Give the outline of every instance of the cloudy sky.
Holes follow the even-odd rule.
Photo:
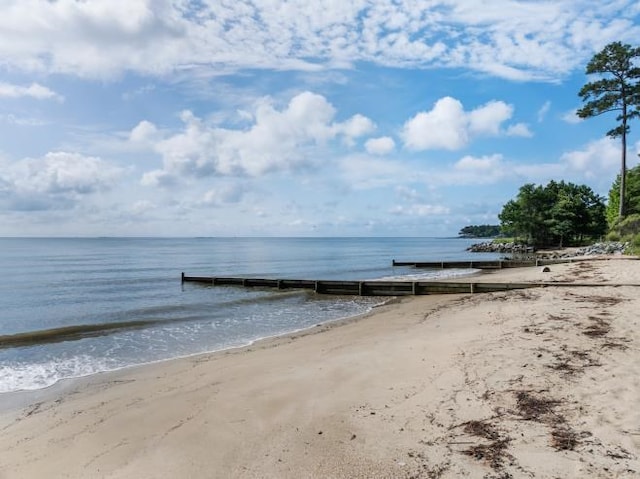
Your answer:
[[[577,93],[586,80],[584,67],[593,54],[613,40],[637,45],[640,34],[640,2],[634,0],[119,0],[0,0],[0,236],[455,236],[464,225],[495,223],[503,203],[514,197],[521,185],[562,179],[590,185],[599,194],[606,195],[619,167],[620,144],[605,137],[615,114],[579,122],[574,113],[581,103]],[[632,167],[640,150],[640,121],[632,125],[629,149]]]

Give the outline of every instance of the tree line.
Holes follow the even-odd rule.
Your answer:
[[[527,184],[521,187],[516,198],[506,203],[499,216],[503,233],[519,238],[529,244],[539,247],[555,245],[560,247],[583,243],[585,240],[599,238],[607,232],[604,198],[594,193],[590,187],[571,183],[550,181],[546,186]]]
[[[463,227],[458,233],[460,237],[467,238],[491,238],[499,236],[501,233],[501,229],[500,225],[471,225]]]

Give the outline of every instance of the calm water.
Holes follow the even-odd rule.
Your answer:
[[[443,272],[392,267],[392,259],[410,261],[473,259],[494,259],[496,255],[469,254],[464,250],[474,240],[419,238],[300,238],[104,239],[5,239],[0,240],[0,392],[47,387],[61,379],[81,376],[128,366],[248,344],[257,339],[302,329],[316,324],[362,313],[384,300],[380,298],[318,296],[310,292],[214,287],[180,283],[180,274],[215,276],[247,276],[304,279],[328,279],[431,278]],[[37,343],[28,345],[9,345],[7,336],[18,334],[37,336]],[[445,274],[462,274],[470,271],[453,271]]]

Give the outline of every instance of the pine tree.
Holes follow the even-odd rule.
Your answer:
[[[627,135],[629,131],[629,120],[640,115],[640,67],[634,65],[634,60],[640,57],[640,47],[635,48],[630,45],[619,42],[614,42],[605,46],[603,50],[593,56],[586,68],[586,73],[602,75],[600,79],[586,84],[581,88],[579,95],[585,103],[583,107],[577,111],[577,115],[582,118],[589,118],[610,112],[620,112],[616,119],[619,123],[616,127],[607,132],[607,136],[614,138],[620,137],[622,142],[620,184],[620,199],[618,215],[620,220],[625,216],[626,156]]]

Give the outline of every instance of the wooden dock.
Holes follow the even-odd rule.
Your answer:
[[[579,261],[579,259],[538,259],[534,260],[505,260],[483,261],[448,261],[428,262],[400,261],[392,260],[392,266],[405,266],[429,269],[472,269],[491,270],[507,268],[515,268],[540,266],[570,262]]]
[[[538,283],[504,283],[470,282],[414,281],[348,281],[326,280],[277,279],[255,278],[187,276],[182,272],[182,281],[214,286],[232,286],[274,288],[281,290],[296,289],[310,290],[320,294],[372,296],[394,296],[440,294],[469,294],[524,289],[539,287],[545,285]]]

